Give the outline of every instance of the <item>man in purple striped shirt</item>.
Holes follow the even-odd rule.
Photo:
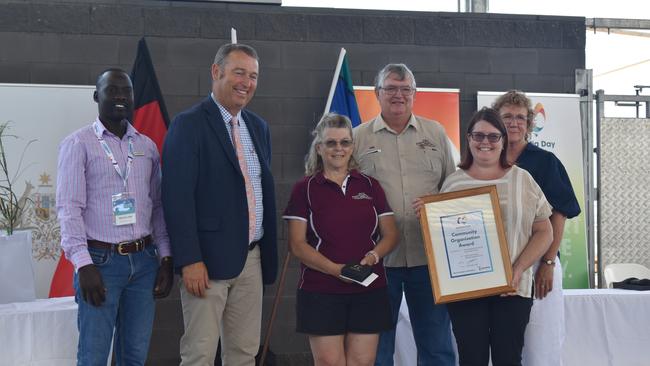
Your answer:
[[[133,86],[128,74],[120,69],[109,69],[99,75],[93,97],[98,104],[99,117],[91,124],[75,132],[63,140],[60,146],[57,176],[57,211],[61,228],[61,244],[66,256],[75,266],[74,282],[78,312],[79,341],[78,346],[78,365],[106,365],[115,328],[115,345],[116,365],[144,365],[147,356],[155,309],[154,298],[166,297],[170,292],[173,279],[171,253],[161,202],[161,180],[160,159],[155,143],[140,133],[128,122],[133,110]]]

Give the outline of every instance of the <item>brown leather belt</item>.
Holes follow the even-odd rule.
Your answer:
[[[114,244],[100,241],[96,240],[88,240],[87,242],[89,247],[101,249],[107,249],[115,252],[121,255],[126,255],[132,253],[143,251],[145,247],[150,245],[154,242],[150,234],[145,237],[131,241],[127,241]]]

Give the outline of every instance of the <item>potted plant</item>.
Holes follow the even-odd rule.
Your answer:
[[[35,297],[34,275],[31,256],[32,248],[31,230],[16,231],[20,224],[25,204],[24,200],[20,200],[15,191],[14,181],[21,175],[24,155],[27,148],[34,140],[28,142],[24,148],[18,162],[16,173],[12,176],[9,171],[8,158],[6,154],[6,138],[17,138],[17,136],[8,134],[9,122],[0,124],[0,303],[32,301]]]

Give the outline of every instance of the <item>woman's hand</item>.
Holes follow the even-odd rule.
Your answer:
[[[333,271],[329,274],[331,275],[346,283],[353,283],[353,281],[346,279],[341,276],[342,269],[345,265],[343,264],[333,263],[333,267],[332,265]]]
[[[360,262],[361,265],[367,265],[372,266],[378,263],[379,263],[379,257],[377,253],[373,250],[366,253],[366,254],[362,259]]]
[[[523,272],[533,265],[548,249],[553,238],[552,226],[548,218],[543,220],[535,221],[532,226],[532,233],[527,244],[516,260],[513,264],[513,278],[511,285],[516,289],[518,288]]]
[[[524,269],[523,269],[519,266],[517,262],[516,261],[514,265],[513,263],[512,274],[512,279],[510,283],[510,288],[511,286],[514,290],[514,291],[502,294],[501,296],[505,297],[506,296],[517,296],[517,290],[519,286]]]
[[[418,219],[420,218],[421,211],[423,210],[424,206],[424,201],[420,198],[416,198],[416,199],[412,201],[412,207]]]
[[[554,265],[549,265],[545,263],[541,263],[535,275],[535,297],[538,299],[542,299],[547,296],[549,292],[553,291],[553,285]]]

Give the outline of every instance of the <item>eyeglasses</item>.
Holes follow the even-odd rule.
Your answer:
[[[523,123],[527,122],[527,116],[519,114],[517,115],[505,114],[501,116],[501,117],[505,124],[506,123]]]
[[[399,90],[403,96],[408,96],[412,95],[415,91],[417,89],[410,87],[400,87],[391,86],[387,87],[380,87],[387,95],[392,96],[396,95]]]
[[[492,133],[486,134],[479,132],[474,132],[467,134],[476,142],[483,142],[487,137],[488,142],[493,143],[495,143],[499,141],[502,137],[502,135],[497,133]]]
[[[336,148],[338,144],[339,145],[343,148],[348,148],[352,146],[353,145],[353,141],[348,139],[344,139],[339,141],[333,140],[327,140],[323,143],[326,147],[331,149]]]

